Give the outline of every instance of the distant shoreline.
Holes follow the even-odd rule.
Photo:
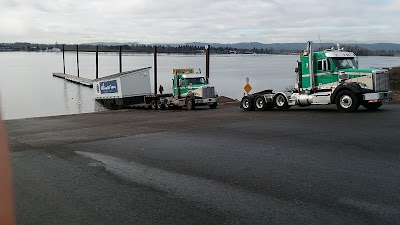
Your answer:
[[[213,53],[210,55],[236,55],[243,56],[262,55],[283,56],[287,56],[291,55],[293,56],[297,56],[301,53],[290,54],[278,53],[251,53],[253,54],[245,53],[232,54],[226,53]],[[25,53],[55,53],[59,54],[63,52],[40,51],[0,51],[0,55],[2,53],[20,53],[18,52]],[[158,53],[158,55],[185,55],[189,56],[198,55],[205,55],[205,53]],[[155,53],[141,52],[127,51],[123,51],[122,54],[126,55],[130,54],[135,55],[135,54],[140,55],[152,55]],[[379,57],[400,57],[400,55],[361,55],[364,57],[370,56]],[[116,51],[99,51],[100,54],[108,53],[112,54],[110,53],[118,54],[118,52]],[[89,51],[81,50],[83,51],[79,51],[79,53],[97,53],[94,51]],[[67,53],[75,53],[76,55],[76,51],[70,50],[64,52]]]
[[[95,52],[97,48],[101,52],[118,52],[153,53],[156,46],[158,53],[183,54],[200,54],[205,52],[205,46],[210,46],[211,54],[262,54],[285,55],[298,54],[303,51],[306,46],[306,43],[276,43],[266,44],[258,42],[225,44],[217,43],[204,43],[198,42],[175,44],[168,44],[164,43],[156,44],[144,44],[133,42],[121,43],[105,42],[101,42],[77,44],[62,44],[58,43],[52,44],[43,44],[23,42],[17,42],[15,43],[0,43],[0,51],[36,51],[40,50],[57,51],[64,49],[67,51],[76,51],[77,47],[81,51],[91,51]],[[357,56],[400,56],[400,44],[391,43],[359,44],[345,43],[341,45],[346,51],[354,52]],[[330,49],[336,46],[336,43],[315,43],[315,50],[319,51],[325,49]]]

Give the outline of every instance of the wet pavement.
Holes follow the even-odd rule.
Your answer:
[[[396,224],[400,223],[400,117],[400,105],[390,104],[373,113],[362,109],[355,113],[347,114],[338,112],[333,106],[301,108],[294,107],[287,111],[257,112],[244,112],[236,106],[225,106],[215,110],[203,109],[193,111],[179,110],[170,111],[126,110],[66,116],[5,121],[12,151],[18,224]]]

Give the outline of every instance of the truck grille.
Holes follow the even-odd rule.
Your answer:
[[[374,90],[378,92],[381,91],[388,91],[389,89],[389,76],[388,71],[376,71],[374,74]]]
[[[215,94],[214,87],[204,87],[203,90],[203,98],[211,98],[215,97]]]

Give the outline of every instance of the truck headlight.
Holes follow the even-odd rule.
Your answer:
[[[364,83],[360,83],[362,82],[358,83],[361,88],[366,89],[369,87]]]

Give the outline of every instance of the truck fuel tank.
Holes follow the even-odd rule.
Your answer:
[[[297,105],[302,106],[308,106],[312,104],[313,100],[313,99],[312,95],[304,94],[299,94],[296,96],[297,100],[296,98]]]

